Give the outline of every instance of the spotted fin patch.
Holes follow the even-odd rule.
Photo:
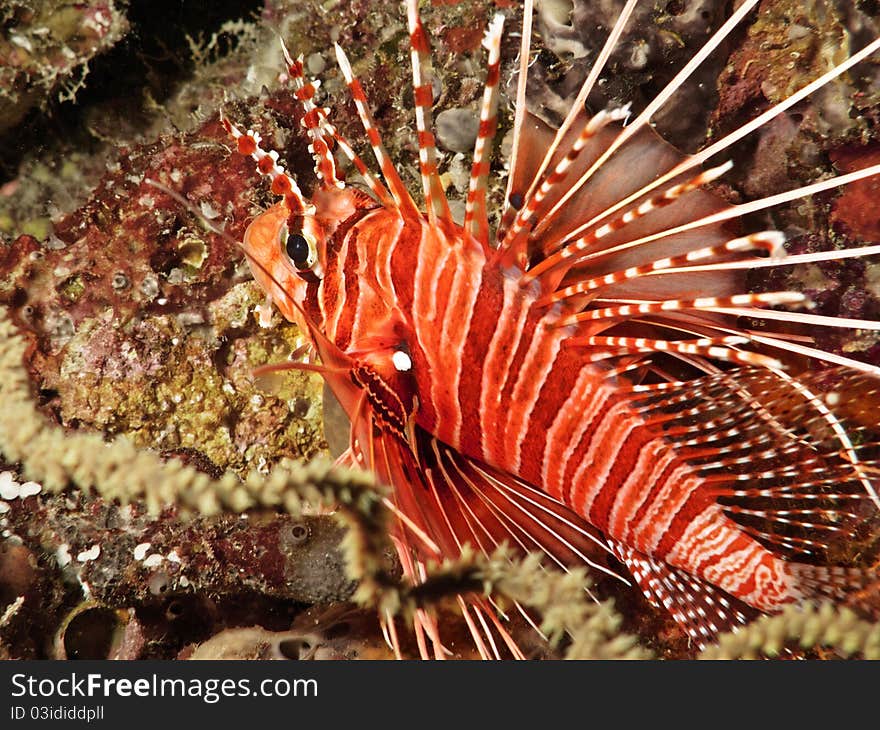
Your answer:
[[[608,543],[616,557],[624,563],[648,601],[655,607],[666,609],[694,642],[701,648],[708,644],[720,633],[734,630],[754,617],[756,613],[711,584],[637,551],[615,540],[609,539]]]

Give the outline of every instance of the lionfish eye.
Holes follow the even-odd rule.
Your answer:
[[[285,247],[286,252],[291,261],[298,270],[309,270],[314,263],[313,249],[306,237],[300,233],[292,233],[287,237]]]

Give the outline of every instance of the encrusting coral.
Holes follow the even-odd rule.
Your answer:
[[[72,99],[83,86],[89,70],[89,62],[97,55],[115,44],[129,30],[122,3],[115,3],[111,0],[91,2],[71,2],[65,0],[29,3],[12,0],[0,7],[0,24],[4,31],[0,39],[0,132],[5,131],[20,121],[33,105],[46,103],[50,96],[57,93],[59,100]]]

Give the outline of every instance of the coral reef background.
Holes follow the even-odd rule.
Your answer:
[[[532,562],[508,564],[505,556],[438,569],[437,590],[414,595],[396,583],[396,568],[381,527],[384,516],[370,480],[326,466],[348,437],[324,401],[320,379],[293,372],[267,380],[252,376],[254,366],[283,361],[303,343],[291,325],[260,329],[252,311],[261,299],[236,246],[202,226],[201,216],[236,240],[271,196],[246,159],[230,153],[218,111],[269,139],[307,190],[314,178],[293,94],[280,80],[279,34],[322,82],[320,97],[343,132],[363,152],[366,144],[333,58],[332,42],[345,46],[406,182],[419,191],[404,18],[396,3],[289,0],[240,2],[8,0],[0,11],[0,304],[4,308],[0,439],[0,657],[112,657],[261,656],[308,658],[388,656],[370,604],[404,612],[427,602],[441,606],[452,588],[494,590],[534,607],[558,642],[546,647],[524,628],[535,655],[691,657],[693,651],[671,620],[656,613],[639,597],[596,579],[600,604],[585,603],[582,573],[549,577]],[[657,130],[670,142],[691,152],[783,98],[880,34],[880,11],[872,2],[766,0],[657,118]],[[874,58],[842,77],[732,150],[735,170],[718,192],[733,201],[760,197],[880,161],[880,61]],[[456,210],[462,211],[482,78],[481,38],[490,14],[501,8],[515,29],[519,4],[500,0],[422,3],[435,54],[435,106],[444,177]],[[588,105],[599,110],[611,101],[643,106],[725,18],[729,3],[716,0],[643,2]],[[538,8],[538,40],[529,88],[530,107],[552,123],[570,102],[622,3],[546,0]],[[755,223],[785,230],[793,254],[880,241],[880,180],[865,180],[839,192],[781,207]],[[756,622],[748,639],[723,639],[714,655],[777,654],[799,643],[874,656],[880,643],[876,629],[847,610],[826,609]],[[808,292],[819,314],[876,319],[880,314],[880,267],[853,258],[755,278],[752,286]],[[844,330],[822,333],[822,346],[880,365],[878,334]],[[451,648],[467,656],[467,641],[453,613],[446,612]],[[508,34],[503,48],[508,92],[519,40]],[[186,198],[199,217],[147,182],[154,179]],[[343,526],[319,507],[342,504]],[[502,170],[507,146],[502,139],[495,166]]]

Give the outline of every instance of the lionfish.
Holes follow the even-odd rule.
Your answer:
[[[853,416],[852,399],[876,403],[879,368],[816,347],[804,330],[821,326],[880,330],[880,323],[810,314],[806,297],[795,291],[745,292],[745,271],[879,254],[880,245],[786,256],[780,231],[763,230],[732,238],[727,226],[749,214],[879,174],[877,165],[751,202],[730,204],[706,188],[729,170],[732,163],[705,164],[880,48],[876,40],[784,100],[695,154],[680,154],[654,132],[650,120],[758,3],[744,1],[634,119],[626,106],[588,113],[585,105],[639,0],[627,1],[561,126],[555,130],[526,108],[534,0],[525,0],[513,124],[513,145],[502,211],[490,216],[488,186],[498,112],[503,14],[495,15],[484,38],[488,65],[463,221],[454,220],[441,180],[431,118],[433,99],[427,35],[415,0],[406,0],[423,211],[400,177],[373,122],[365,94],[342,47],[335,54],[381,174],[376,176],[315,102],[316,87],[281,42],[287,75],[300,103],[319,182],[310,200],[257,133],[221,119],[241,154],[252,157],[280,200],[252,221],[242,242],[254,276],[268,298],[260,322],[268,325],[272,305],[309,335],[317,362],[293,364],[320,372],[351,420],[350,446],[341,461],[368,468],[393,489],[388,504],[396,517],[393,538],[406,576],[418,583],[432,560],[458,557],[466,545],[489,553],[503,543],[524,551],[541,550],[562,567],[581,560],[599,572],[612,572],[597,550],[614,556],[651,604],[666,610],[698,645],[758,612],[775,613],[788,604],[819,598],[842,599],[870,582],[864,571],[836,563],[834,549],[877,515],[878,460],[868,424]],[[522,654],[488,599],[461,595],[458,604],[482,656],[500,656],[494,636],[501,636],[514,657]],[[421,654],[444,657],[436,618],[423,611],[415,617]],[[345,185],[335,154],[348,158],[366,185]],[[399,640],[390,616],[382,625],[399,654]],[[823,366],[804,372],[805,357]]]

